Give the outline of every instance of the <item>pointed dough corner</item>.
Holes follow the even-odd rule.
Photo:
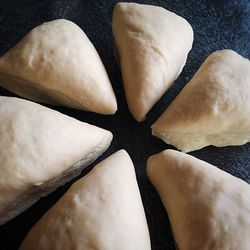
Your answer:
[[[125,150],[120,150],[109,157],[94,167],[90,173],[73,184],[67,192],[40,220],[31,230],[26,237],[21,245],[21,249],[54,250],[73,249],[120,250],[151,250],[150,239],[146,219],[137,183],[133,164],[129,156]]]
[[[182,151],[187,152],[195,150],[211,145],[219,147],[234,145],[242,145],[250,141],[250,64],[249,60],[231,50],[221,50],[213,53],[208,57],[194,76],[186,85],[181,92],[160,117],[152,126],[152,133],[167,143],[173,145]]]
[[[202,249],[221,250],[247,250],[250,244],[250,185],[240,179],[233,176],[219,169],[212,165],[188,155],[174,150],[166,150],[149,158],[147,165],[147,171],[149,178],[159,193],[163,203],[168,213],[175,239],[180,250],[198,250]]]
[[[50,193],[61,185],[79,175],[83,168],[91,163],[105,151],[109,146],[113,137],[111,132],[86,123],[81,122],[75,119],[35,103],[17,98],[0,96],[0,103],[0,173],[0,225],[5,223],[25,210],[42,197]]]
[[[117,104],[115,95],[106,71],[100,58],[92,43],[81,29],[81,28],[72,22],[64,19],[58,19],[40,25],[31,30],[19,43],[4,54],[0,59],[0,86],[1,86],[19,95],[35,101],[57,105],[61,105],[84,110],[105,114],[114,114],[117,109]]]
[[[137,121],[142,121],[153,106],[167,90],[178,76],[185,64],[188,53],[191,49],[193,41],[193,31],[191,25],[183,18],[161,7],[134,3],[118,3],[114,9],[112,25],[116,48],[116,56],[121,69],[126,97],[129,109],[131,113]]]

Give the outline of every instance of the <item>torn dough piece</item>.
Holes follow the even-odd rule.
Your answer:
[[[39,221],[31,230],[26,237],[23,242],[20,249],[52,250],[75,249],[116,250],[151,250],[150,239],[146,219],[140,194],[137,183],[133,164],[128,154],[124,150],[120,150],[100,163],[86,176],[75,182],[67,192]]]
[[[70,107],[94,112],[104,114],[112,114],[116,112],[117,108],[116,98],[107,74],[99,56],[93,45],[83,31],[77,25],[70,21],[62,19],[58,19],[50,22],[44,23],[30,31],[19,43],[0,58],[0,86],[1,86],[19,95],[35,101],[57,105],[64,105]]]
[[[42,197],[47,195],[58,187],[79,174],[82,168],[92,162],[108,148],[113,136],[109,131],[84,123],[55,111],[29,101],[17,98],[0,96],[0,103],[0,191],[0,225],[5,223],[19,214],[29,207]]]
[[[250,244],[250,186],[245,182],[205,162],[183,153],[172,150],[166,150],[149,158],[147,165],[147,172],[151,181],[159,193],[163,203],[168,213],[175,239],[180,250],[199,250],[203,249],[210,250],[245,250],[249,248]]]
[[[188,53],[191,49],[193,41],[193,30],[189,23],[183,18],[161,7],[132,3],[118,3],[114,9],[112,26],[115,40],[117,57],[121,68],[127,102],[131,113],[137,121],[142,121],[153,106],[168,89],[181,72],[185,64]]]
[[[181,92],[156,122],[152,126],[152,133],[167,143],[173,145],[180,150],[184,152],[188,152],[200,149],[209,145],[220,147],[231,145],[242,145],[250,141],[250,62],[232,50],[221,50],[210,55],[205,61],[189,83],[185,86]]]

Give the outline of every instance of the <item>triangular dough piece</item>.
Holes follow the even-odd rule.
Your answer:
[[[70,21],[62,19],[58,19],[50,22],[44,23],[30,31],[19,43],[0,58],[0,86],[5,88],[31,100],[58,105],[64,105],[69,107],[91,111],[103,114],[112,114],[116,112],[117,108],[116,98],[107,74],[99,56],[93,45],[83,31],[77,25]]]
[[[189,83],[185,86],[181,92],[156,122],[152,126],[152,133],[167,143],[173,145],[182,151],[187,152],[199,149],[209,145],[213,145],[220,147],[231,145],[242,145],[250,141],[250,62],[235,52],[230,50],[221,50],[210,55],[205,61]]]
[[[32,102],[17,98],[9,97],[0,97],[0,203],[0,225],[13,218],[32,205],[39,199],[79,174],[82,168],[92,162],[108,148],[112,139],[112,134],[108,131],[82,122]]]
[[[167,210],[176,242],[180,250],[236,250],[244,250],[249,249],[250,243],[250,186],[245,182],[205,162],[180,152],[172,150],[166,150],[149,158],[147,166],[148,175],[151,181],[160,194],[162,201]]]
[[[124,150],[120,150],[97,165],[89,174],[73,184],[67,192],[40,220],[30,231],[23,242],[20,249],[53,250],[76,249],[91,250],[89,249],[102,250],[151,250],[150,240],[147,223],[140,194],[137,183],[133,164],[128,154]]]
[[[117,58],[121,68],[127,102],[131,113],[137,121],[142,121],[148,112],[172,84],[184,67],[188,53],[192,47],[193,39],[193,30],[189,23],[183,18],[161,7],[132,3],[118,3],[115,7],[113,17],[113,30],[115,41],[117,48]]]

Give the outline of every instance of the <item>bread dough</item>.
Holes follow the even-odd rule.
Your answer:
[[[167,143],[173,145],[182,151],[187,152],[199,149],[209,145],[213,145],[220,147],[231,145],[242,145],[250,141],[250,62],[232,50],[222,50],[213,53],[207,58],[198,71],[191,80],[156,122],[152,125],[152,133]]]
[[[83,31],[77,25],[70,21],[62,19],[58,19],[50,22],[45,23],[33,29],[14,47],[5,53],[0,59],[0,86],[1,86],[19,95],[35,101],[58,105],[62,105],[78,109],[86,110],[104,114],[114,114],[117,109],[116,99],[112,87],[105,69],[98,54],[93,45]]]
[[[142,121],[153,106],[173,83],[180,73],[185,64],[189,50],[191,50],[193,41],[193,30],[189,23],[183,18],[161,7],[132,3],[119,3],[115,6],[112,24],[116,47],[116,54],[121,69],[126,97],[129,109],[134,118],[138,121]]]
[[[32,102],[17,98],[0,96],[0,184],[0,225],[11,219],[22,212],[36,202],[37,200],[51,192],[80,173],[81,169],[92,162],[109,147],[113,135],[108,131],[79,121],[75,119]]]
[[[92,250],[151,250],[150,239],[144,211],[137,183],[133,164],[128,154],[124,150],[120,150],[100,163],[86,176],[75,182],[67,192],[40,220],[31,230],[26,237],[23,242],[20,249],[53,250],[73,249]]]
[[[168,214],[176,242],[180,250],[199,250],[203,249],[210,250],[244,250],[249,249],[250,243],[250,186],[245,182],[205,162],[183,153],[172,150],[166,150],[158,154],[150,157],[147,164],[147,168],[148,176],[160,195]]]

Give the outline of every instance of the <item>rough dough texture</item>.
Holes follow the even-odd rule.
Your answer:
[[[32,102],[17,98],[0,96],[0,101],[0,195],[0,225],[11,219],[25,210],[43,196],[54,190],[80,173],[81,169],[93,161],[108,148],[113,137],[111,132],[82,122]]]
[[[132,3],[118,3],[114,9],[112,26],[116,45],[117,46],[116,55],[121,68],[127,102],[131,113],[137,121],[142,121],[148,112],[172,84],[184,67],[188,53],[192,47],[193,39],[193,30],[189,23],[183,18],[161,7]]]
[[[31,230],[26,237],[23,242],[20,249],[55,250],[73,249],[79,250],[151,250],[150,239],[145,215],[137,183],[133,164],[128,154],[124,150],[120,150],[97,165],[89,174],[73,184],[67,192],[40,220]]]
[[[19,43],[0,58],[0,86],[1,86],[19,95],[35,101],[59,105],[64,105],[69,107],[91,111],[103,114],[112,114],[116,112],[117,108],[116,98],[107,74],[99,56],[93,45],[83,31],[77,25],[70,21],[62,19],[58,19],[50,22],[44,23],[30,31]]]
[[[151,181],[159,193],[163,203],[168,213],[175,239],[180,250],[244,250],[249,249],[250,243],[250,186],[245,182],[205,162],[183,153],[172,150],[166,150],[149,158],[147,165],[147,172]]]
[[[231,145],[242,145],[250,141],[250,62],[232,50],[222,50],[213,53],[207,58],[198,71],[177,97],[170,105],[157,121],[152,126],[152,133],[167,143],[173,145],[182,151],[187,152],[199,149],[209,145],[213,145],[220,147]]]

